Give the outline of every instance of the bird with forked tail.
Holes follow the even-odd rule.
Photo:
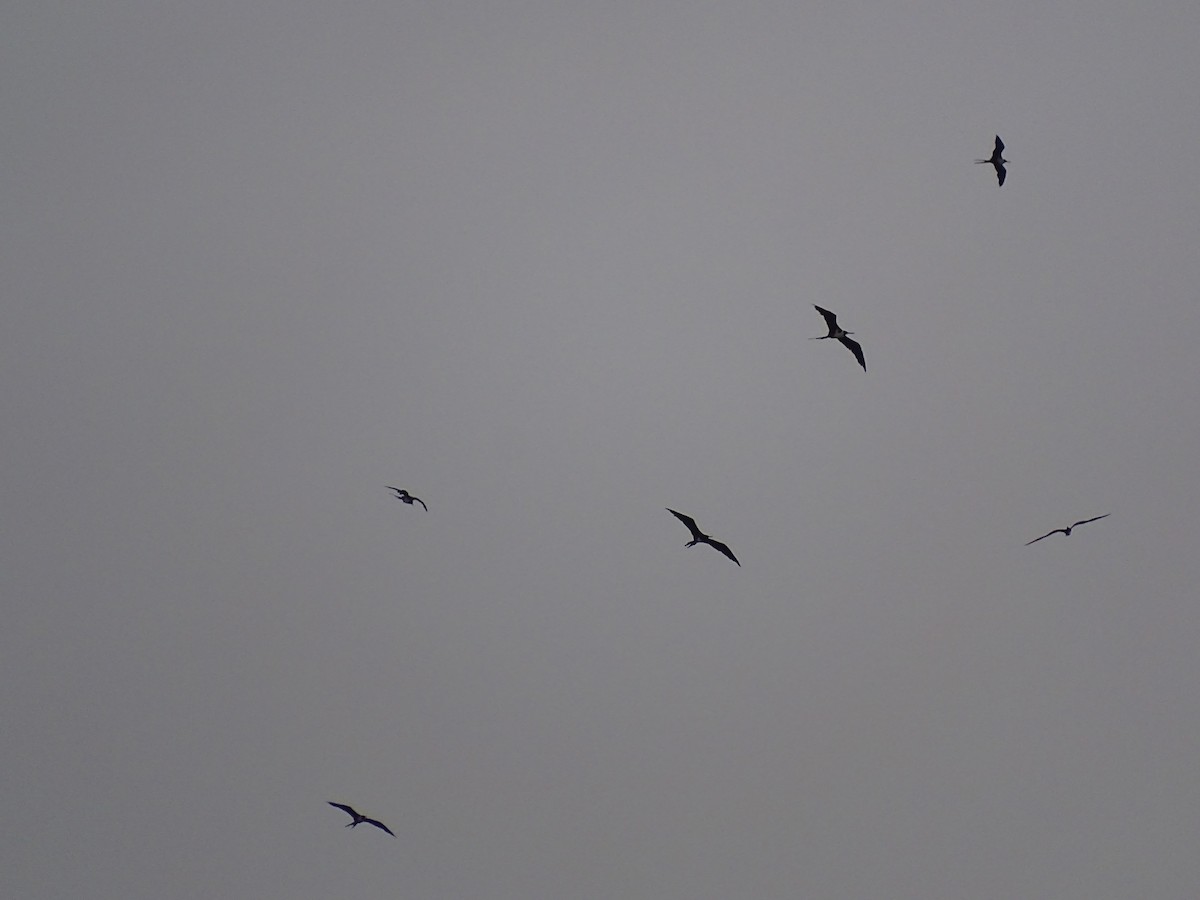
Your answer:
[[[994,166],[998,179],[998,186],[1003,186],[1006,176],[1006,172],[1005,165],[1008,161],[1001,156],[1005,146],[998,135],[996,135],[994,151],[991,157],[987,159],[976,159],[975,164],[990,164]]]
[[[426,504],[419,498],[412,495],[407,491],[390,486],[387,489],[394,491],[396,495],[396,499],[399,499],[406,504],[411,505],[415,502],[420,503],[425,510],[428,511]]]
[[[382,830],[395,837],[394,833],[385,825],[380,821],[364,816],[348,805],[338,803],[331,801],[327,801],[328,804],[342,810],[347,813],[352,817],[352,821],[348,823],[344,826],[352,828],[364,823],[372,825]]]
[[[673,509],[667,508],[667,510],[680,520],[690,531],[693,539],[684,545],[689,548],[699,543],[706,543],[726,556],[740,566],[740,563],[727,545],[713,539],[699,530],[694,519]]]
[[[838,324],[835,314],[814,304],[814,308],[822,315],[825,320],[829,330],[827,335],[816,337],[809,339],[836,339],[849,349],[866,372],[865,358],[860,344],[847,336],[853,333],[844,330]]]

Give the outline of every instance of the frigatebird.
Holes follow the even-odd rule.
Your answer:
[[[667,510],[680,520],[690,531],[693,539],[684,545],[689,548],[698,543],[706,543],[725,555],[740,566],[740,563],[727,545],[713,539],[699,530],[694,519],[673,509],[667,508]]]
[[[389,486],[388,488],[396,493],[396,498],[411,506],[415,502],[420,503],[425,510],[428,511],[426,504],[420,498],[410,495],[408,491]]]
[[[1073,529],[1081,525],[1090,523],[1106,517],[1111,514],[1104,514],[1104,515],[1086,520],[1079,521],[1065,528],[1054,530],[1046,534],[1027,543],[1026,546],[1039,541],[1056,533],[1061,533],[1067,536],[1071,535]]]
[[[348,805],[338,803],[331,801],[326,801],[332,806],[341,809],[350,815],[354,820],[344,826],[352,828],[360,824],[365,823],[370,824],[382,830],[395,837],[394,833],[385,825],[380,821],[364,816]]]
[[[998,186],[1002,186],[1005,182],[1006,174],[1005,163],[1008,161],[1002,157],[1002,151],[1006,148],[998,135],[996,135],[994,152],[990,158],[986,159],[976,159],[975,164],[991,164],[995,167],[998,179]]]
[[[862,349],[859,343],[847,336],[851,333],[838,326],[835,314],[814,304],[814,308],[823,316],[829,329],[829,334],[809,339],[828,339],[833,338],[838,340],[851,351],[865,372],[866,369],[865,360]]]

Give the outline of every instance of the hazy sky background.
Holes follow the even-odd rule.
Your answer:
[[[16,898],[445,898],[449,900],[865,900],[1194,900],[1200,890],[1200,477],[1200,176],[1200,4],[1188,2],[298,2],[12,2],[0,17],[3,501],[0,655],[0,895]],[[864,345],[868,372],[824,333],[814,302],[834,310]],[[686,511],[739,555],[743,569],[689,538],[664,506]],[[352,804],[395,830],[349,829],[327,799]],[[1005,187],[982,165],[998,132],[1011,162]],[[1033,536],[1103,512],[1111,518],[1025,548]],[[393,500],[388,483],[422,496],[429,512]]]

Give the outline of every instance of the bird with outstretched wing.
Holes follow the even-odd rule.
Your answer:
[[[1056,529],[1033,540],[1026,543],[1026,547],[1030,545],[1046,538],[1054,534],[1062,533],[1065,536],[1071,536],[1072,530],[1082,525],[1097,521],[1106,517],[1111,514],[1104,514],[1104,515],[1089,519],[1076,522],[1065,528]]]
[[[852,332],[847,332],[838,325],[836,314],[814,304],[814,308],[820,313],[825,320],[829,331],[827,335],[816,337],[809,339],[836,339],[850,350],[862,368],[866,371],[865,358],[860,344],[848,336]]]
[[[364,823],[372,825],[382,830],[395,837],[394,833],[385,825],[381,821],[364,816],[351,807],[347,805],[331,801],[327,801],[328,804],[342,810],[347,813],[352,817],[352,821],[344,826],[352,828]]]
[[[976,159],[975,164],[989,164],[993,165],[996,171],[998,180],[998,186],[1003,186],[1006,176],[1006,171],[1004,163],[1009,162],[1001,156],[1005,146],[998,135],[996,135],[994,151],[991,157],[987,159]]]
[[[415,502],[420,503],[427,512],[428,508],[423,500],[408,493],[408,491],[389,486],[388,489],[396,492],[396,498],[411,506]]]
[[[694,519],[673,509],[666,508],[686,526],[692,534],[693,540],[685,544],[686,547],[691,547],[698,543],[705,543],[711,546],[726,556],[740,566],[740,563],[727,545],[710,537],[699,530]]]

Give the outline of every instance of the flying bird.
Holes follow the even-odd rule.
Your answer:
[[[994,152],[990,158],[986,159],[979,159],[975,160],[975,164],[990,164],[995,167],[998,179],[998,187],[1004,184],[1006,176],[1006,170],[1004,164],[1008,161],[1002,157],[1002,153],[1005,148],[1005,146],[998,135],[996,135]]]
[[[408,491],[389,486],[388,489],[396,492],[396,498],[411,506],[415,502],[420,503],[425,510],[428,511],[426,504],[420,498],[410,495]]]
[[[727,545],[713,539],[699,530],[694,519],[668,507],[667,510],[680,520],[690,531],[693,539],[684,546],[689,548],[698,543],[707,543],[740,566],[740,563]]]
[[[865,372],[866,366],[862,349],[859,343],[847,336],[852,332],[848,332],[838,326],[835,314],[814,304],[815,309],[823,316],[829,329],[829,334],[809,339],[828,339],[833,338],[838,340],[851,351]]]
[[[1039,541],[1056,533],[1061,533],[1067,536],[1071,535],[1073,529],[1081,525],[1097,521],[1111,514],[1104,514],[1104,515],[1086,520],[1079,521],[1065,528],[1054,530],[1046,534],[1027,543],[1026,546]]]
[[[344,826],[352,828],[360,824],[365,823],[370,824],[382,830],[395,837],[394,833],[385,825],[380,821],[364,816],[348,805],[338,803],[331,801],[326,801],[332,806],[342,810],[349,814],[354,820]]]

